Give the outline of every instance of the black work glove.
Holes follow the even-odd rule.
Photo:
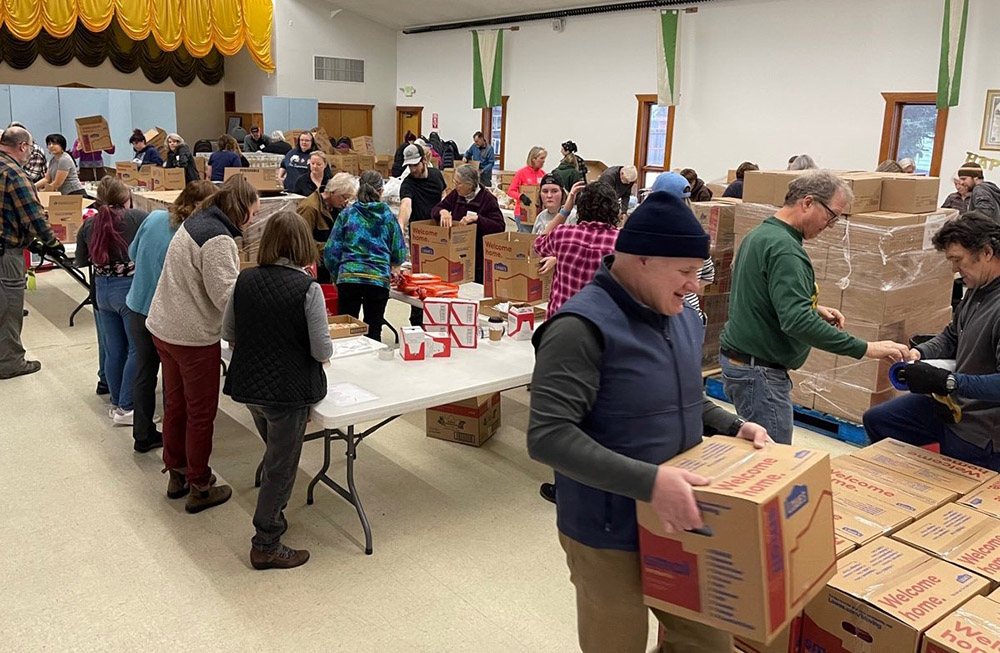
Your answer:
[[[904,367],[899,373],[900,380],[904,381],[911,393],[924,394],[937,394],[945,396],[949,394],[946,384],[948,377],[952,374],[948,370],[936,367],[924,362],[917,361]]]
[[[532,206],[532,202],[530,198],[525,194],[521,193],[519,199],[521,204],[528,207]]]
[[[30,252],[40,256],[44,255],[45,251],[45,246],[40,240],[34,239],[28,243],[27,248]]]
[[[44,245],[44,251],[47,256],[62,261],[66,259],[65,247],[61,242],[54,238],[52,241]]]

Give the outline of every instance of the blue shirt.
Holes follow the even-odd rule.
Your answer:
[[[208,165],[211,169],[211,181],[224,181],[225,168],[230,167],[240,168],[242,164],[239,153],[229,151],[216,151],[211,154],[209,158]]]
[[[492,145],[488,144],[481,150],[474,142],[465,153],[464,158],[480,162],[480,171],[491,174],[494,166],[495,154]]]
[[[163,267],[168,247],[176,230],[170,224],[169,215],[166,210],[156,210],[149,214],[140,226],[129,248],[129,256],[135,266],[131,288],[126,298],[126,305],[133,311],[142,315],[148,315],[150,307]]]

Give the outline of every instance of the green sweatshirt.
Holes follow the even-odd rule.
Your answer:
[[[748,234],[740,247],[734,266],[728,319],[720,337],[721,346],[795,369],[804,363],[812,347],[859,359],[865,355],[867,343],[826,323],[816,311],[818,289],[810,259],[802,245],[802,235],[797,230],[772,216]]]

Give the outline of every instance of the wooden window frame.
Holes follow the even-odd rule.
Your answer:
[[[897,160],[899,132],[902,119],[903,106],[909,104],[936,104],[937,93],[913,93],[883,92],[882,95],[885,100],[885,107],[878,163],[890,159]],[[949,108],[937,108],[934,146],[929,174],[936,177],[940,174]]]
[[[406,133],[402,133],[400,117],[402,113],[414,113],[418,114],[421,127],[418,131],[422,131],[422,120],[423,106],[404,106],[396,105],[396,118],[397,146],[402,143]],[[418,132],[417,137],[421,136]]]
[[[657,104],[657,94],[635,94],[638,103],[635,142],[634,164],[638,172],[637,187],[642,189],[647,172],[663,172],[670,169],[675,112],[675,106],[668,106],[668,121],[665,144],[664,161],[663,166],[651,166],[645,164],[645,159],[648,148],[649,114],[650,107]]]
[[[495,163],[495,169],[500,170],[504,170],[507,138],[506,133],[507,111],[508,95],[502,95],[502,100],[501,107],[502,111],[501,122],[501,141],[503,145]],[[481,130],[485,136],[488,136],[487,142],[492,142],[492,108],[482,108],[481,119]]]

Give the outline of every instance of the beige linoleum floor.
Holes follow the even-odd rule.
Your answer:
[[[84,292],[59,270],[39,274],[37,290],[28,293],[24,338],[30,356],[44,363],[39,374],[0,382],[0,486],[4,498],[0,547],[0,648],[5,651],[248,651],[567,652],[576,650],[574,598],[554,526],[554,508],[538,497],[538,484],[550,478],[550,470],[528,459],[524,443],[529,395],[523,389],[503,393],[503,428],[479,450],[424,437],[421,414],[406,415],[360,445],[356,479],[374,531],[374,556],[364,556],[355,509],[320,485],[315,506],[305,506],[306,484],[322,462],[321,443],[305,444],[297,484],[287,512],[290,525],[285,542],[312,551],[310,563],[293,571],[255,572],[247,562],[256,494],[251,479],[263,449],[245,409],[223,397],[217,420],[213,466],[220,479],[234,486],[234,498],[225,505],[195,516],[183,512],[183,501],[167,501],[159,453],[133,454],[130,429],[110,426],[106,399],[96,396],[96,336],[89,308],[80,313],[75,327],[68,328],[68,316]],[[797,428],[797,441],[840,453],[851,447]],[[394,324],[406,323],[407,307],[391,302],[389,317]],[[338,456],[332,472],[343,471],[343,456]]]

